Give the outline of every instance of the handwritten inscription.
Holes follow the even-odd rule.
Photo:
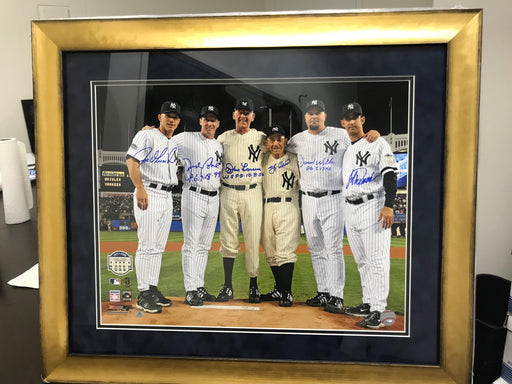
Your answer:
[[[290,164],[290,159],[288,159],[284,161],[282,160],[277,163],[273,164],[268,167],[268,173],[270,174],[274,174],[277,170],[278,169],[282,168]]]
[[[177,163],[177,149],[176,147],[169,151],[169,149],[165,148],[162,150],[155,150],[151,147],[145,147],[137,152],[134,157],[139,159],[139,154],[143,154],[144,158],[140,160],[140,164],[146,163],[161,163],[166,164],[173,163]]]
[[[225,174],[222,179],[229,179],[249,177],[254,177],[263,176],[262,168],[258,167],[252,167],[247,163],[241,163],[240,166],[230,163],[226,163],[225,168]]]
[[[372,182],[375,178],[375,174],[374,172],[370,175],[368,175],[368,170],[365,168],[357,168],[353,170],[352,170],[347,183],[345,187],[347,189],[352,185],[361,185]]]
[[[299,166],[302,171],[328,171],[332,170],[332,165],[334,165],[334,157],[326,157],[321,159],[317,159],[307,160],[300,154],[298,158]]]
[[[194,181],[198,182],[204,180],[212,180],[220,177],[221,171],[221,163],[214,161],[212,157],[210,157],[202,163],[200,162],[194,163],[188,158],[184,158],[182,159],[184,167],[184,177],[185,181]]]

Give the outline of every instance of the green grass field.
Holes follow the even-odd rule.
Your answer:
[[[163,256],[159,288],[166,296],[174,296],[183,297],[185,293],[180,252],[165,252]],[[295,265],[292,290],[295,301],[304,301],[316,294],[316,284],[312,267],[310,254],[298,254],[298,259]],[[405,285],[405,259],[391,259],[390,282],[390,293],[388,299],[388,309],[398,313],[403,313],[404,309]],[[356,264],[351,255],[345,255],[346,281],[344,292],[344,306],[352,306],[361,303],[361,292],[360,279]],[[109,279],[118,277],[107,270],[106,261],[107,254],[102,253],[101,258],[101,288],[103,301],[109,301],[109,289],[132,290],[134,298],[138,294],[136,276],[134,271],[121,278],[122,286],[109,285]],[[205,286],[210,293],[217,295],[224,281],[223,273],[222,258],[218,251],[210,251],[205,277]],[[242,299],[247,297],[249,279],[245,267],[245,253],[241,252],[236,259],[233,274],[233,285],[235,297]],[[260,256],[260,275],[258,279],[260,291],[265,293],[273,288],[274,282],[271,271],[266,262],[263,252]],[[137,241],[136,231],[128,231],[126,232],[100,232],[100,241]],[[183,236],[181,232],[171,232],[167,241],[174,242],[183,242]],[[392,247],[405,247],[405,239],[392,238]],[[127,275],[131,280],[130,288],[124,288],[124,279]],[[218,233],[216,233],[212,242],[219,242]],[[305,239],[303,235],[300,243],[305,244]],[[243,243],[243,235],[241,234],[240,239]],[[344,245],[348,244],[345,236]]]

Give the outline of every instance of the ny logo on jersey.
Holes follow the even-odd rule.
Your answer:
[[[359,166],[366,166],[367,164],[368,158],[370,155],[371,154],[367,151],[363,156],[361,153],[361,151],[359,151],[356,155],[356,164]]]
[[[216,161],[217,163],[221,163],[222,161],[222,154],[220,154],[217,150],[215,151]]]
[[[325,152],[328,153],[330,150],[330,155],[337,153],[337,148],[339,144],[337,140],[335,140],[335,142],[331,145],[327,140],[324,144],[325,148]]]
[[[282,187],[287,189],[288,190],[292,188],[293,188],[295,177],[294,173],[292,171],[291,175],[288,175],[288,172],[284,172],[282,175],[283,180]]]
[[[252,144],[248,147],[249,153],[249,160],[251,160],[254,162],[256,162],[258,160],[259,156],[261,153],[261,149],[258,145],[255,149]]]

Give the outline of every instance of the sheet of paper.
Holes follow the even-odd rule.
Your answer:
[[[7,282],[7,284],[14,286],[32,288],[39,289],[39,272],[38,263],[31,268],[25,272]]]

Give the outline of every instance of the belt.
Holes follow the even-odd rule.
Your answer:
[[[332,191],[315,192],[303,191],[302,190],[302,194],[310,196],[317,198],[323,197],[329,195],[333,195],[338,194],[342,191],[338,190],[334,190]]]
[[[171,192],[173,187],[172,185],[168,186],[160,184],[152,183],[151,182],[148,186],[151,188],[157,189],[169,192]]]
[[[269,203],[274,202],[278,203],[282,201],[289,202],[293,201],[291,197],[282,198],[280,197],[273,197],[271,198],[264,199],[264,203]]]
[[[229,188],[241,191],[246,190],[252,189],[256,188],[257,184],[245,185],[232,185],[222,182],[222,185]]]
[[[372,194],[368,194],[359,198],[350,200],[350,199],[347,198],[346,201],[347,203],[355,205],[358,205],[370,200],[375,199],[373,198],[377,197]]]
[[[191,191],[197,192],[203,195],[212,196],[216,196],[218,192],[216,191],[211,191],[200,188],[194,186],[190,186],[189,189]]]

